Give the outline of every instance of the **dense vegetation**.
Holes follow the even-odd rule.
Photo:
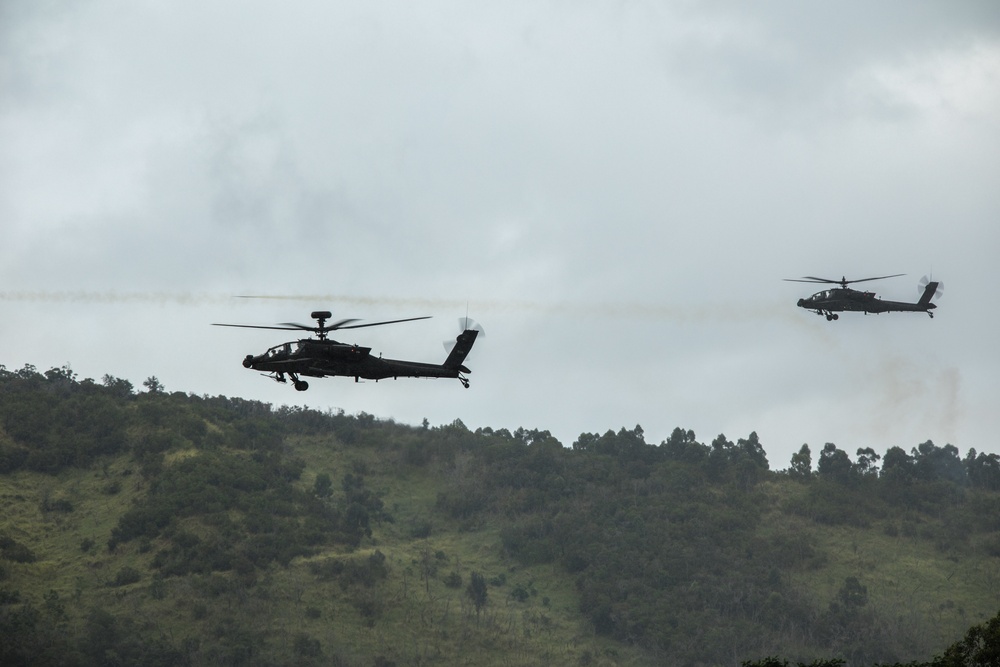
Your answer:
[[[236,399],[169,393],[152,377],[140,393],[122,379],[79,380],[68,367],[41,373],[29,366],[14,372],[0,368],[0,551],[0,664],[574,664],[877,664],[936,659],[935,665],[970,664],[1000,643],[1000,456],[926,442],[906,450],[858,448],[854,458],[829,442],[814,456],[807,444],[776,472],[755,432],[733,442],[722,435],[705,445],[680,427],[660,445],[646,443],[641,427],[581,436],[568,448],[543,430],[468,429],[460,422],[434,428]]]

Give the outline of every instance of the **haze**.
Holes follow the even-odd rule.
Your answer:
[[[775,470],[806,442],[817,452],[829,441],[846,451],[934,443],[1000,453],[997,263],[1000,245],[1000,7],[995,2],[764,3],[716,2],[424,2],[216,2],[126,3],[5,2],[0,14],[0,365],[69,366],[81,377],[157,378],[169,390],[368,413],[403,422],[549,430],[568,447],[579,434],[642,426],[648,442],[658,443],[679,425],[709,443],[719,432],[734,440],[756,430]],[[467,313],[487,330],[467,361],[471,382],[406,380],[355,384],[349,379],[314,380],[304,395],[242,369],[242,357],[295,337],[282,332],[214,328],[209,323],[305,322],[315,308],[370,321],[432,315],[432,320],[362,330],[340,337],[391,357],[439,362]],[[888,299],[916,301],[920,276],[930,273],[946,286],[936,314],[845,315],[834,323],[794,307],[814,286],[781,281],[806,275],[858,278],[896,273],[907,276],[864,285]],[[245,294],[291,297],[246,301]]]

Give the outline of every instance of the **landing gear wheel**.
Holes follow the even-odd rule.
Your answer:
[[[306,391],[310,385],[305,381],[295,381],[294,385],[295,391]]]
[[[839,320],[839,314],[833,314],[832,317],[833,320]]]

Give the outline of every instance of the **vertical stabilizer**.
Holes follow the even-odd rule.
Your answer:
[[[456,343],[443,364],[447,368],[456,368],[466,373],[470,371],[462,365],[465,359],[470,352],[477,338],[479,331],[475,329],[465,329],[456,339]]]
[[[918,305],[929,308],[934,306],[930,303],[938,288],[939,282],[934,281],[927,283],[927,284],[918,302]]]

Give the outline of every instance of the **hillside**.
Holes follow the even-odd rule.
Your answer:
[[[905,451],[847,453],[829,444],[816,457],[804,447],[787,470],[775,471],[755,433],[732,442],[721,435],[707,445],[679,427],[665,443],[647,444],[639,427],[582,436],[568,448],[544,431],[469,430],[463,424],[416,428],[370,417],[281,408],[243,399],[167,393],[153,381],[143,393],[121,379],[78,380],[69,369],[9,371],[0,366],[0,624],[1,664],[587,665],[738,664],[776,654],[800,661],[843,659],[853,666],[929,659],[996,614],[1000,603],[1000,459],[927,442]]]

